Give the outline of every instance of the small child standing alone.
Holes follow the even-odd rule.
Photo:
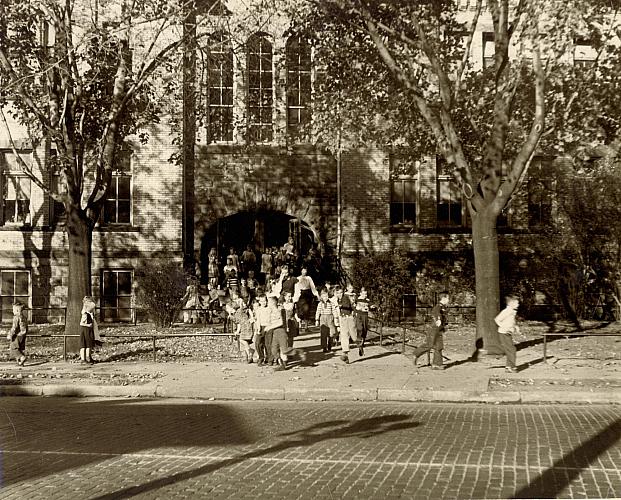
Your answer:
[[[94,317],[96,305],[93,299],[86,295],[83,299],[83,305],[81,313],[80,326],[80,359],[83,364],[93,364],[94,362],[91,355],[95,342],[95,336],[94,332],[96,323]]]
[[[20,303],[14,303],[12,307],[13,313],[13,319],[11,328],[7,338],[10,342],[10,348],[11,356],[14,356],[19,366],[23,366],[26,359],[25,350],[26,342],[26,338],[28,331],[28,324],[23,312],[24,305]]]
[[[506,355],[506,371],[513,373],[517,373],[516,362],[516,348],[513,342],[512,333],[519,333],[519,328],[516,323],[516,316],[519,305],[519,300],[516,296],[510,295],[506,297],[506,307],[495,317],[495,322],[498,326],[500,344]]]

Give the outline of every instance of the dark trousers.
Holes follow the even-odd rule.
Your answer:
[[[516,348],[513,342],[511,334],[505,333],[499,333],[499,338],[500,344],[506,356],[506,366],[508,367],[515,368],[516,364]]]
[[[331,330],[330,326],[325,324],[320,324],[320,332],[321,346],[323,350],[331,351],[332,343],[331,334]]]
[[[265,340],[265,334],[259,334],[255,336],[255,349],[257,353],[258,359],[260,361],[266,361],[268,358],[268,353],[266,349]]]
[[[294,337],[298,336],[299,332],[299,326],[296,320],[292,318],[292,319],[287,320],[287,326],[288,346],[291,347],[293,346]]]
[[[25,356],[26,335],[15,335],[10,343],[10,350],[11,356],[18,360],[21,356]]]
[[[358,336],[358,338],[363,346],[367,336],[368,328],[368,312],[362,312],[358,311],[356,314],[356,325]]]
[[[267,355],[266,360],[268,363],[272,363],[275,359],[272,354],[272,348],[273,330],[266,330],[264,335],[265,347]]]
[[[432,348],[434,352],[432,364],[435,366],[442,366],[443,364],[442,349],[443,351],[443,340],[441,332],[431,332],[427,334],[427,341],[425,346],[417,347],[414,351],[414,356],[417,358],[423,354],[430,352]]]

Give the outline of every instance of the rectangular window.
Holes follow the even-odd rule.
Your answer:
[[[104,224],[131,224],[131,151],[123,149],[117,153],[117,158],[115,167],[112,174],[111,182],[106,195],[103,212],[103,220]]]
[[[60,173],[60,166],[56,149],[50,149],[48,159],[48,170],[50,173],[50,188],[54,194],[66,194],[66,186],[62,181]],[[66,219],[66,211],[63,203],[52,198],[50,199],[51,215],[51,221],[54,223],[63,223]]]
[[[589,67],[596,63],[595,62],[597,57],[597,52],[589,40],[580,39],[575,42],[573,55],[574,61],[574,65],[582,67]]]
[[[482,39],[483,55],[482,53],[483,61],[483,68],[490,68],[494,67],[495,61],[495,51],[494,32],[482,32],[483,41]]]
[[[552,202],[554,194],[554,185],[550,175],[551,161],[539,158],[535,158],[532,162],[529,173],[528,190],[528,205],[529,227],[534,228],[538,228],[550,225],[552,220]]]
[[[0,293],[2,322],[10,322],[12,319],[12,305],[16,302],[21,302],[25,307],[29,307],[30,272],[26,270],[2,270],[0,273]]]
[[[461,193],[455,181],[448,177],[443,176],[438,178],[438,192],[437,215],[437,222],[439,226],[462,226],[462,210],[463,206],[461,197]]]
[[[111,269],[102,271],[101,315],[102,321],[107,322],[132,321],[132,291],[133,271],[125,269]]]
[[[20,165],[18,157],[11,151],[0,152],[0,169],[2,173],[2,220],[4,224],[10,224],[19,225],[30,224],[31,220],[30,212],[31,182],[29,178],[25,176]],[[26,162],[30,162],[30,153],[23,152],[18,155]]]
[[[417,181],[412,178],[407,180],[395,180],[391,181],[390,223],[392,225],[404,224],[412,226],[416,225],[416,217]]]

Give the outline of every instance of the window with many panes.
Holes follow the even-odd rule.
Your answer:
[[[287,89],[287,129],[290,136],[294,138],[299,138],[303,127],[310,122],[311,80],[311,47],[307,40],[298,36],[293,36],[288,39],[286,47]]]
[[[393,153],[388,158],[390,173],[390,222],[391,226],[416,226],[417,220],[418,176],[420,162],[406,154],[398,153]]]
[[[272,45],[267,36],[260,34],[255,34],[248,39],[247,48],[248,94],[248,126],[249,140],[253,142],[270,142],[273,138],[273,68]]]
[[[29,306],[30,276],[30,272],[26,270],[2,270],[0,273],[0,293],[2,322],[10,322],[12,319],[12,305],[16,302],[20,302],[25,306]]]
[[[414,179],[400,179],[391,181],[390,221],[391,225],[396,225],[400,224],[414,226],[416,223],[416,217],[417,181]]]
[[[120,321],[132,321],[132,291],[133,271],[126,269],[106,269],[102,270],[101,305],[101,317],[103,321],[113,322]]]
[[[437,166],[437,222],[438,226],[445,226],[454,227],[463,225],[463,211],[464,207],[461,190],[451,174],[444,159],[437,158],[436,164]]]
[[[552,220],[552,205],[554,193],[554,184],[550,174],[551,164],[551,160],[540,158],[533,159],[529,170],[528,193],[528,207],[529,227],[534,228],[545,226],[550,224]]]
[[[127,149],[123,149],[116,154],[116,162],[112,174],[111,182],[107,192],[103,210],[103,220],[104,224],[131,224],[131,189],[132,185],[131,164],[131,151]]]
[[[494,32],[482,32],[483,62],[483,68],[490,68],[494,66],[495,62],[495,51]]]
[[[20,166],[18,157],[11,151],[0,152],[0,167],[2,174],[1,178],[2,186],[2,223],[7,224],[22,225],[31,223],[30,207],[31,191],[31,181],[23,172]],[[17,152],[23,161],[30,162],[30,152]]]
[[[210,37],[207,63],[208,121],[207,139],[209,143],[233,141],[233,51],[228,37],[224,32],[219,32]]]

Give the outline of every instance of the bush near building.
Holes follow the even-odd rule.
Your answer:
[[[137,280],[138,286],[137,295],[140,305],[146,309],[150,319],[158,327],[166,327],[170,326],[182,308],[181,300],[185,294],[186,286],[186,281],[181,264],[176,262],[160,263],[146,263],[137,271]]]

